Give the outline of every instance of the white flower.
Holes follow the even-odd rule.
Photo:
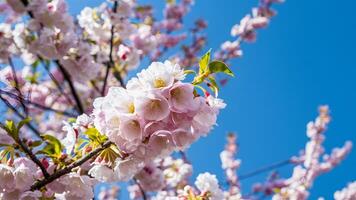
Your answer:
[[[138,52],[135,48],[130,48],[124,45],[120,44],[119,48],[118,53],[117,53],[121,60],[126,70],[132,70],[137,68],[139,64],[140,60],[140,56]]]
[[[10,144],[10,145],[14,143],[13,139],[7,134],[7,132],[2,129],[0,129],[0,144]]]
[[[348,186],[339,191],[336,191],[334,194],[334,199],[337,200],[348,200],[355,199],[356,197],[356,181],[353,182],[348,184]]]
[[[64,121],[63,120],[64,125],[62,130],[66,132],[67,133],[65,138],[62,140],[62,144],[64,145],[66,149],[66,153],[70,155],[73,150],[76,142],[77,136],[77,135],[75,131],[71,125],[68,122]]]
[[[197,134],[206,134],[211,130],[212,126],[216,124],[217,116],[215,110],[206,104],[202,104],[202,107],[198,113],[194,116],[192,124],[194,129]]]
[[[218,110],[223,109],[227,106],[226,105],[222,99],[216,98],[211,95],[210,94],[207,98],[207,101],[210,106],[214,109],[218,111]]]
[[[34,175],[36,172],[37,171],[33,171],[28,167],[27,167],[23,164],[20,165],[20,166],[15,169],[13,173],[14,175],[16,186],[16,188],[22,191],[30,189],[30,187],[34,182],[35,180]]]
[[[69,200],[67,199],[73,200],[77,199],[78,200],[84,200],[91,199],[94,197],[93,188],[94,183],[93,179],[88,176],[82,176],[76,173],[73,172],[69,174],[61,177],[59,181],[65,186],[65,192],[61,194],[57,194],[56,195],[56,200],[58,195],[58,199],[62,199]]]
[[[135,102],[137,113],[145,119],[148,120],[153,120],[158,121],[162,120],[168,116],[170,112],[168,102],[164,97],[160,95],[148,94],[135,98]]]
[[[128,92],[128,91],[121,87],[113,87],[109,88],[107,96],[105,97],[112,108],[123,114],[132,114],[135,112],[134,99]]]
[[[0,164],[0,192],[10,192],[14,190],[15,188],[15,179],[12,170],[12,168],[6,165],[2,164]]]
[[[207,173],[199,174],[195,182],[196,187],[202,192],[209,192],[211,196],[210,199],[211,200],[222,200],[223,198],[223,193],[221,189],[219,187],[218,181],[216,177],[216,176],[206,172]]]
[[[40,199],[41,195],[42,197],[42,192],[41,192],[37,190],[35,191],[27,191],[21,194],[21,197],[20,195],[19,200],[36,200]]]
[[[118,179],[118,181],[127,181],[131,179],[136,173],[144,167],[144,163],[140,160],[133,157],[129,157],[131,158],[127,158],[124,160],[119,160],[119,158],[116,162],[116,165],[114,169],[115,172]]]
[[[175,187],[180,183],[190,176],[192,172],[192,167],[191,165],[186,163],[181,159],[179,159],[173,160],[172,157],[166,157],[163,162],[163,166],[167,167],[163,172],[163,173],[168,185],[172,186],[170,187]]]
[[[127,88],[130,90],[143,90],[141,89],[147,90],[162,89],[170,87],[175,81],[179,80],[183,80],[185,77],[184,71],[180,67],[178,64],[173,64],[169,61],[165,61],[164,63],[158,62],[152,62],[150,66],[147,69],[143,69],[140,73],[137,74],[138,79],[131,79],[128,83]]]
[[[103,182],[111,182],[115,181],[115,175],[113,170],[104,165],[97,164],[99,165],[95,165],[89,170],[88,174],[95,178],[97,180]]]
[[[88,115],[84,113],[84,114],[81,115],[77,117],[75,124],[72,126],[75,128],[83,127],[87,127],[92,121],[92,120]]]

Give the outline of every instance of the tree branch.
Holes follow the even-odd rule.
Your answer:
[[[47,171],[40,161],[37,158],[29,148],[22,142],[21,138],[17,138],[19,139],[17,140],[14,138],[13,138],[15,141],[21,148],[30,158],[41,170],[43,174],[45,177],[49,177],[49,175]],[[0,122],[0,126],[5,130],[4,126],[5,125]]]
[[[113,59],[112,52],[113,52],[114,34],[115,25],[112,25],[111,30],[110,47],[109,58],[109,62],[107,63],[107,67],[104,80],[102,89],[101,93],[104,97],[105,93],[106,87],[110,70],[114,65],[115,64]],[[112,10],[112,12],[116,13],[118,4],[118,2],[119,1],[115,0],[114,3]],[[121,86],[124,86],[124,83],[120,75],[118,75],[117,78],[120,83]]]
[[[250,172],[238,176],[240,181],[241,180],[246,179],[262,173],[265,172],[270,171],[277,168],[287,165],[292,163],[290,159],[288,159],[286,160],[280,161],[267,166],[262,167]]]
[[[19,82],[17,76],[14,64],[13,63],[11,58],[9,56],[8,61],[12,71],[13,77],[15,84],[15,89],[21,98],[22,96],[23,98],[23,95],[21,91],[19,86]],[[26,116],[28,115],[28,110],[26,106],[23,101],[20,101],[20,103]]]
[[[146,194],[142,187],[136,178],[133,178],[133,180],[135,183],[136,184],[137,184],[140,190],[143,200],[147,200],[148,199]]]
[[[62,95],[64,96],[68,103],[72,105],[73,107],[73,104],[71,100],[64,91],[62,87],[58,81],[53,75],[50,71],[48,64],[46,63],[45,62],[41,56],[37,56],[39,57],[39,59],[47,72],[49,76],[56,86]]]
[[[31,186],[31,191],[38,190],[57,179],[66,174],[70,173],[72,169],[81,165],[105,149],[109,147],[113,143],[110,141],[106,141],[98,148],[94,150],[85,156],[74,162],[62,169],[57,171],[51,175],[47,178],[44,179],[37,182]]]
[[[62,66],[58,60],[53,61],[57,64],[62,73],[64,78],[68,83],[72,94],[74,98],[77,105],[78,110],[80,113],[80,114],[84,113],[84,110],[82,104],[74,86],[73,81],[72,83],[71,77],[67,70]]]
[[[5,91],[0,89],[0,94],[3,94],[9,96],[11,98],[15,99],[24,103],[26,103],[34,106],[38,108],[43,110],[52,111],[59,114],[65,115],[71,117],[75,117],[77,116],[73,114],[68,112],[59,110],[49,107],[39,104],[23,98],[24,97],[17,96],[17,95],[10,92]]]
[[[19,138],[18,141],[16,141],[20,146],[22,149],[30,158],[41,170],[44,176],[44,177],[48,178],[50,176],[46,169],[45,168],[42,164],[33,153],[21,140],[21,138]]]
[[[24,116],[12,105],[3,97],[2,97],[0,93],[0,98],[6,105],[9,109],[10,109],[22,120],[26,119],[26,117]],[[26,126],[30,129],[40,138],[41,138],[41,133],[33,126],[29,123],[27,123]]]

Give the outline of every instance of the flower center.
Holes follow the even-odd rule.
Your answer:
[[[156,78],[154,81],[154,87],[157,88],[161,88],[166,86],[166,85],[165,81],[161,78]]]
[[[128,108],[129,112],[130,113],[134,113],[135,109],[135,107],[133,103],[130,103]]]
[[[151,100],[150,105],[150,109],[153,110],[154,110],[160,107],[160,101],[158,100]]]

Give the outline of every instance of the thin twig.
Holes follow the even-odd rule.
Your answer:
[[[2,97],[0,93],[0,98],[6,105],[9,109],[10,109],[22,120],[26,119],[26,117],[21,114],[14,106],[10,104],[8,100],[7,100],[3,97]],[[41,137],[41,133],[33,126],[29,123],[27,123],[26,126],[34,132],[36,136],[37,135],[40,139]]]
[[[20,97],[23,97],[23,95],[20,88],[19,83],[16,72],[14,64],[11,58],[9,56],[8,61],[11,68],[13,77],[15,84],[15,89],[18,93]],[[26,116],[28,116],[28,111],[26,106],[23,101],[20,101],[20,103]]]
[[[105,95],[106,87],[108,79],[109,73],[110,73],[110,69],[113,68],[115,63],[114,62],[113,55],[112,55],[114,43],[114,35],[115,25],[113,24],[111,28],[110,48],[109,57],[109,62],[107,63],[107,67],[104,80],[102,89],[101,94],[104,95]],[[117,11],[118,2],[119,1],[115,0],[114,3],[112,10],[113,13],[116,13]],[[124,86],[124,83],[120,75],[118,75],[117,78],[120,83],[121,86]]]
[[[285,160],[281,161],[280,161],[267,166],[262,167],[255,170],[247,173],[245,174],[239,175],[239,180],[241,180],[249,178],[262,173],[265,172],[270,171],[277,168],[287,165],[292,163],[290,159]]]
[[[77,116],[73,114],[68,112],[59,110],[49,107],[39,104],[23,98],[24,97],[17,96],[17,95],[10,92],[5,91],[0,89],[0,93],[8,96],[19,101],[21,101],[25,103],[30,104],[40,109],[45,110],[51,111],[60,114],[65,115],[71,117],[75,117]]]
[[[49,76],[56,86],[62,95],[64,96],[68,103],[72,105],[73,106],[72,100],[70,99],[64,91],[62,87],[59,82],[50,71],[49,67],[47,63],[45,63],[44,59],[38,55],[39,59],[47,72]]]
[[[135,183],[136,184],[137,184],[140,190],[143,200],[147,200],[148,199],[146,194],[144,190],[136,178],[133,178],[133,180]]]
[[[111,146],[112,144],[112,142],[108,141],[106,141],[98,148],[94,150],[88,154],[78,160],[74,162],[62,169],[57,171],[51,175],[47,178],[44,179],[37,182],[31,186],[31,191],[38,190],[57,179],[58,178],[66,174],[70,173],[72,169],[77,167],[81,165],[105,149]]]

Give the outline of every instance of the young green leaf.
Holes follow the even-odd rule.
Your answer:
[[[233,73],[224,62],[216,60],[209,63],[209,69],[211,73],[224,73],[233,77],[234,77],[234,74]]]
[[[207,73],[209,70],[208,66],[209,64],[211,52],[211,49],[209,49],[209,51],[201,57],[201,58],[199,62],[199,75],[201,75]]]
[[[26,119],[20,121],[17,126],[18,131],[19,130],[26,124],[30,123],[31,119],[32,118],[29,117],[25,118]]]
[[[96,142],[99,144],[100,144],[106,141],[107,139],[108,138],[104,135],[100,134],[100,132],[95,128],[89,128],[83,133],[86,134],[91,141]]]
[[[63,147],[60,141],[55,137],[51,135],[43,135],[42,138],[48,143],[44,149],[48,150],[49,148],[53,154],[57,155],[61,155]]]

